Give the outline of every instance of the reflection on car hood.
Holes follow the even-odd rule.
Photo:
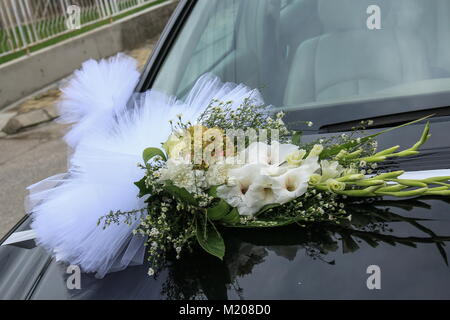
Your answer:
[[[343,225],[315,224],[304,227],[294,226],[264,230],[222,230],[228,251],[223,262],[198,250],[183,256],[181,260],[174,260],[155,278],[147,276],[148,265],[130,267],[123,271],[109,274],[103,279],[96,279],[92,274],[82,274],[81,289],[67,290],[67,266],[54,262],[42,248],[29,243],[4,246],[0,248],[0,298],[37,299],[186,299],[199,298],[222,299],[396,299],[450,299],[450,270],[447,259],[449,251],[446,245],[450,239],[450,200],[445,198],[421,197],[412,199],[381,198],[373,200],[353,202],[348,207],[352,214],[352,219]],[[450,130],[450,122],[434,122],[431,129],[432,137],[423,148],[422,156],[386,162],[383,167],[390,169],[421,170],[449,168],[450,139],[445,138]],[[420,126],[414,125],[380,136],[379,141],[380,148],[389,147],[395,144],[408,148],[421,134]],[[369,290],[367,286],[367,268],[372,265],[379,266],[381,274],[381,290]],[[29,226],[27,221],[17,230],[26,230]]]

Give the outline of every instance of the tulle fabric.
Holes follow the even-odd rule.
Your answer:
[[[65,137],[66,143],[73,148],[77,145],[84,135],[94,129],[98,131],[102,131],[110,129],[113,123],[115,114],[122,112],[139,79],[139,73],[137,70],[137,64],[134,59],[123,54],[119,54],[111,58],[97,61],[91,59],[83,63],[81,69],[74,72],[73,76],[66,87],[60,88],[63,94],[62,99],[58,105],[60,117],[58,119],[59,122],[72,124],[72,128]]]
[[[139,222],[138,218],[130,226],[124,223],[112,225],[104,229],[97,225],[98,219],[112,211],[127,211],[138,210],[145,207],[144,199],[138,198],[138,188],[132,183],[141,179],[144,173],[137,165],[141,160],[142,151],[148,147],[158,147],[167,139],[171,132],[169,120],[175,120],[178,114],[183,114],[183,119],[194,122],[214,98],[223,101],[233,101],[233,107],[237,107],[247,99],[251,99],[254,104],[259,105],[264,103],[259,92],[242,85],[221,82],[219,78],[209,74],[202,76],[183,102],[163,93],[151,90],[134,96],[131,102],[132,111],[126,111],[126,97],[134,79],[130,72],[131,58],[121,57],[98,63],[93,62],[83,65],[83,71],[78,73],[66,89],[61,111],[64,121],[77,121],[65,138],[67,143],[74,149],[69,161],[69,172],[49,178],[29,187],[28,207],[33,217],[32,227],[37,235],[37,243],[52,252],[57,260],[80,266],[84,272],[95,272],[97,277],[102,278],[109,272],[121,270],[130,265],[143,263],[145,237],[131,234]],[[108,79],[109,86],[96,79]],[[125,86],[118,91],[119,84]]]

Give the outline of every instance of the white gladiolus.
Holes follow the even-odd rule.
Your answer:
[[[265,163],[253,163],[247,164],[239,168],[229,170],[228,184],[221,186],[217,189],[217,195],[233,207],[236,207],[240,215],[252,216],[268,204],[282,204],[294,199],[304,194],[308,187],[308,182],[311,176],[319,169],[318,156],[310,156],[297,167],[281,166],[271,164],[269,160]],[[290,145],[286,145],[282,151],[286,156],[293,153],[293,149]],[[270,158],[259,157],[262,159],[270,159]]]
[[[299,197],[304,194],[307,190],[309,181],[311,176],[319,169],[319,165],[317,161],[317,157],[311,157],[298,167],[289,169],[286,173],[278,177],[277,179],[282,186],[281,192],[277,195],[277,202],[282,204],[292,200]]]
[[[301,150],[297,150],[290,154],[286,157],[286,160],[289,165],[298,166],[301,164],[303,159],[306,154],[306,151],[302,149]]]
[[[320,155],[323,150],[323,146],[319,144],[315,144],[311,150],[308,156],[306,157],[308,158],[312,157],[316,157]]]
[[[345,171],[343,167],[338,163],[340,162],[334,161],[322,160],[320,162],[321,174],[315,174],[311,176],[310,184],[315,184],[324,183],[330,179],[335,179],[341,176],[345,173]]]
[[[266,205],[268,204],[279,203],[278,197],[282,190],[282,186],[278,180],[273,177],[265,175],[259,175],[255,180],[250,186],[248,191],[246,195],[246,204],[250,214],[254,214]]]
[[[344,168],[338,163],[340,162],[334,161],[323,160],[319,163],[321,164],[322,177],[322,181],[326,181],[329,179],[334,179],[341,176],[341,175],[344,171]]]
[[[251,186],[260,175],[261,167],[263,165],[257,164],[247,164],[240,168],[233,169],[229,170],[229,176],[227,184],[219,187],[217,190],[217,195],[224,200],[231,206],[237,208],[241,215],[251,215],[255,213],[260,209],[256,206],[252,207],[249,204],[249,197],[247,194]]]
[[[276,141],[273,141],[271,145],[261,142],[254,142],[249,145],[245,150],[241,151],[241,157],[243,152],[245,156],[245,163],[255,163],[271,165],[278,166],[286,160],[288,156],[298,150],[298,146],[291,144],[283,144]]]

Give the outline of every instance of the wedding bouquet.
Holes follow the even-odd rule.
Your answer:
[[[429,172],[380,172],[377,165],[387,159],[418,155],[420,146],[430,137],[428,122],[416,144],[400,152],[398,146],[379,151],[376,136],[401,126],[369,135],[364,134],[365,127],[373,125],[371,121],[364,122],[350,134],[344,134],[307,143],[303,141],[301,132],[292,130],[283,123],[284,114],[265,104],[259,92],[242,84],[224,83],[217,77],[207,74],[200,77],[184,101],[155,90],[132,95],[139,76],[132,58],[120,55],[109,60],[86,62],[63,89],[63,99],[60,105],[61,122],[73,124],[65,139],[72,150],[67,173],[49,178],[29,187],[28,201],[33,220],[31,225],[38,244],[49,250],[57,260],[78,265],[86,272],[95,272],[97,277],[143,262],[145,250],[151,263],[150,276],[158,271],[169,254],[178,257],[185,251],[193,249],[197,243],[210,254],[222,259],[226,248],[220,232],[225,228],[238,228],[244,233],[247,228],[271,228],[295,224],[302,226],[315,222],[341,223],[353,218],[346,206],[350,199],[386,196],[405,197],[424,195],[450,196],[449,171]],[[307,120],[299,125],[312,125]]]
[[[377,173],[377,162],[396,157],[404,157],[419,154],[418,148],[430,138],[428,122],[419,140],[411,147],[402,151],[396,146],[381,151],[377,150],[376,136],[394,128],[373,135],[361,137],[358,131],[364,130],[364,125],[373,125],[372,121],[362,122],[360,128],[355,128],[354,136],[343,135],[306,144],[301,142],[301,132],[288,130],[283,121],[284,112],[273,113],[270,106],[253,105],[251,99],[244,99],[243,103],[234,109],[231,102],[213,100],[194,123],[184,121],[181,113],[170,124],[172,132],[161,148],[149,147],[143,151],[143,161],[139,165],[145,174],[141,180],[135,183],[146,203],[142,209],[128,212],[114,211],[100,218],[98,223],[106,227],[112,223],[131,223],[138,218],[139,224],[132,232],[146,237],[146,243],[152,267],[148,274],[153,275],[168,251],[174,250],[178,259],[183,250],[191,249],[196,242],[210,254],[222,259],[225,253],[225,245],[220,233],[220,227],[249,228],[264,228],[323,221],[339,223],[344,219],[351,219],[351,215],[345,210],[346,197],[371,197],[384,196],[407,197],[422,195],[450,195],[449,177],[431,177],[419,180],[399,178],[405,171]]]

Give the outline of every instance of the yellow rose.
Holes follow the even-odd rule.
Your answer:
[[[167,141],[162,145],[165,150],[170,158],[177,158],[186,155],[188,150],[188,146],[186,143],[184,135],[180,137],[177,133],[172,133]]]

